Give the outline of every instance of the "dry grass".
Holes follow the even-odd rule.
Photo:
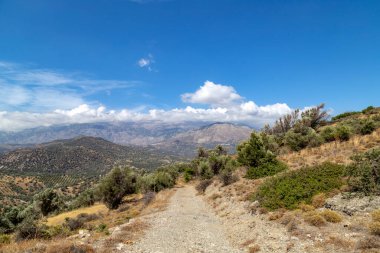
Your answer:
[[[176,189],[174,188],[172,189],[167,189],[163,190],[156,194],[154,200],[147,206],[142,210],[141,215],[145,215],[153,213],[162,211],[166,209],[173,194],[175,193]]]
[[[89,245],[83,244],[77,244],[67,241],[59,241],[61,242],[54,243],[47,246],[45,253],[88,253],[94,253],[95,251],[93,247]]]
[[[121,230],[117,233],[106,239],[104,243],[103,248],[106,249],[112,248],[115,244],[120,243],[127,244],[131,244],[142,236],[148,227],[147,223],[146,223],[139,219],[137,219],[132,222],[128,224],[121,226]]]
[[[38,244],[42,242],[39,240],[28,240],[26,241],[22,241],[18,243],[6,244],[0,244],[0,253],[15,253],[26,252],[34,247]]]
[[[326,225],[326,221],[318,212],[314,212],[313,211],[305,213],[304,217],[304,221],[309,224],[313,226],[320,227]]]
[[[65,222],[65,218],[75,218],[80,214],[84,213],[89,214],[97,214],[101,213],[104,214],[108,212],[108,208],[103,204],[98,203],[92,206],[78,209],[60,214],[49,218],[47,220],[46,225],[50,226],[54,226],[61,225]]]
[[[289,167],[293,169],[297,169],[303,167],[303,166],[320,164],[324,162],[328,161],[340,164],[348,164],[351,162],[350,158],[354,153],[367,151],[368,150],[379,145],[380,143],[380,128],[371,134],[362,136],[362,135],[353,136],[349,141],[343,142],[338,141],[334,142],[326,143],[318,147],[312,148],[307,148],[302,150],[298,152],[292,152],[285,154],[280,155],[279,159],[286,163]]]
[[[373,222],[369,224],[369,229],[371,234],[375,235],[380,236],[380,222]],[[380,241],[380,238],[379,239]]]
[[[333,245],[336,247],[344,249],[352,249],[354,247],[354,243],[351,241],[346,240],[335,236],[330,236],[326,241],[325,243]]]
[[[268,219],[271,221],[277,220],[283,217],[285,213],[286,210],[284,210],[280,209],[280,210],[273,212],[269,215]]]
[[[372,219],[374,222],[380,222],[380,209],[378,209],[376,210],[371,213]]]
[[[338,213],[334,211],[330,210],[325,210],[321,212],[320,211],[320,215],[328,222],[334,223],[338,223],[342,221],[342,216]]]
[[[358,241],[356,248],[360,250],[369,250],[376,249],[374,250],[380,250],[380,241],[378,236],[368,236]],[[378,252],[380,251],[376,251]]]
[[[326,199],[326,197],[324,193],[322,193],[315,195],[312,199],[312,206],[316,207],[314,208],[319,208],[324,206]]]
[[[244,242],[239,246],[243,247],[246,247],[254,243],[256,241],[253,239],[249,239],[251,240],[248,240]]]
[[[251,253],[255,253],[260,251],[261,250],[259,245],[256,245],[249,247],[248,252]]]
[[[299,205],[299,207],[303,212],[307,212],[314,211],[315,209],[315,207],[314,206],[302,203]]]

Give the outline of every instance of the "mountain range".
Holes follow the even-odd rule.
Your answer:
[[[243,140],[248,138],[252,130],[249,126],[227,123],[214,123],[188,122],[171,124],[159,122],[147,121],[145,122],[114,122],[92,123],[42,127],[24,130],[19,132],[0,132],[0,152],[5,152],[25,146],[32,146],[36,144],[50,142],[59,139],[66,139],[75,138],[79,136],[86,136],[99,137],[117,144],[154,148],[166,153],[188,157],[194,156],[197,147],[203,146],[209,148],[219,144],[223,145],[229,148],[230,152],[234,152],[236,145]]]

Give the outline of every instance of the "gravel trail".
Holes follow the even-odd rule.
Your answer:
[[[201,197],[196,195],[195,189],[191,186],[187,186],[178,189],[172,197],[166,210],[147,217],[148,221],[151,225],[142,238],[134,244],[125,252],[164,253],[213,252],[224,253],[244,252],[231,246],[222,225],[206,204]]]

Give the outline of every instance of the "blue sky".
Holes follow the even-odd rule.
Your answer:
[[[112,119],[131,120],[158,118],[183,119],[240,121],[254,125],[261,125],[294,108],[302,108],[323,102],[336,113],[361,109],[369,105],[379,105],[380,81],[380,1],[320,1],[190,0],[20,0],[0,0],[0,130],[13,130],[45,124],[55,124],[65,114],[69,123]]]

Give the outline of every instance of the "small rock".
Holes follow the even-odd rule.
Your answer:
[[[116,249],[120,251],[126,246],[122,243],[118,243],[120,244],[117,244]]]

